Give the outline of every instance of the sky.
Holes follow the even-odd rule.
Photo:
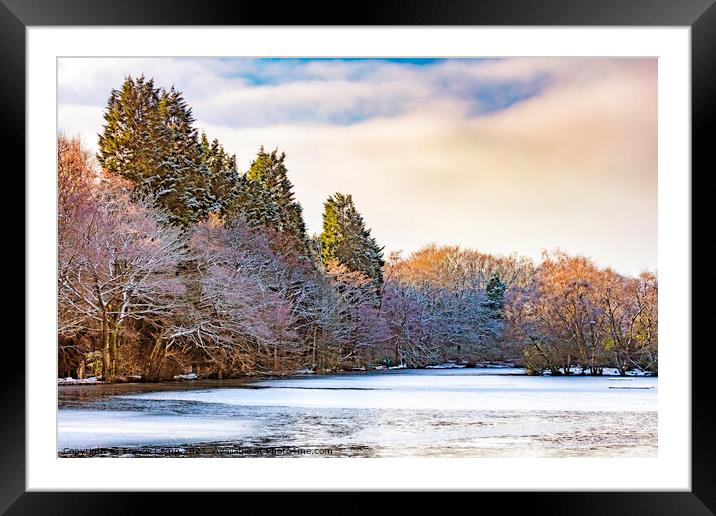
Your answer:
[[[596,263],[629,275],[657,268],[657,59],[616,58],[390,59],[117,58],[63,58],[58,60],[58,129],[79,137],[94,151],[103,122],[102,114],[111,90],[120,86],[126,75],[153,77],[157,86],[177,88],[192,107],[197,126],[237,156],[240,170],[246,170],[260,146],[287,152],[286,163],[310,233],[320,233],[323,202],[335,192],[352,194],[355,204],[385,252],[403,251],[404,256],[430,243],[464,246],[493,254],[517,254],[539,259],[543,249],[558,249],[592,258]]]

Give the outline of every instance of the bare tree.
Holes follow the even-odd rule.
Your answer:
[[[98,334],[102,356],[102,376],[110,381],[116,374],[116,361],[121,330],[127,320],[150,318],[171,311],[175,306],[175,294],[181,286],[176,279],[175,269],[183,254],[183,247],[179,234],[161,223],[160,217],[148,207],[131,201],[129,189],[123,181],[94,171],[90,165],[85,171],[92,179],[86,178],[84,193],[73,193],[72,189],[60,188],[62,199],[80,198],[81,202],[71,207],[63,201],[60,213],[60,236],[58,258],[60,333],[67,334],[82,331]],[[69,144],[68,148],[75,152],[77,147]],[[67,147],[64,141],[61,150]]]

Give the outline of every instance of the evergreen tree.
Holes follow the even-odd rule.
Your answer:
[[[292,184],[288,177],[285,162],[285,153],[278,154],[277,150],[268,153],[261,147],[256,158],[252,163],[237,191],[237,201],[235,210],[240,211],[248,221],[256,225],[267,226],[295,240],[301,248],[308,250],[309,246],[300,203],[294,197]]]
[[[321,257],[324,264],[334,260],[342,264],[352,271],[361,272],[371,279],[376,287],[380,287],[383,280],[382,268],[384,264],[382,249],[370,234],[370,230],[366,228],[362,217],[356,209],[351,196],[336,193],[324,203],[323,224],[323,231],[320,237]]]
[[[180,226],[186,226],[204,217],[212,207],[212,193],[210,176],[198,138],[191,109],[183,98],[181,93],[172,88],[168,91],[155,88],[153,80],[142,77],[135,79],[128,77],[119,89],[112,91],[104,116],[106,125],[99,139],[98,161],[106,170],[129,179],[135,186],[134,194],[140,198],[151,198],[157,206],[168,214],[170,223]]]
[[[496,271],[490,278],[486,286],[485,293],[487,299],[485,303],[486,308],[491,312],[491,317],[494,319],[503,319],[504,297],[506,286],[501,280],[499,275]]]
[[[209,173],[198,139],[197,130],[193,127],[194,119],[190,108],[179,92],[171,88],[169,92],[163,92],[160,103],[160,111],[163,116],[162,130],[163,134],[162,142],[165,151],[160,174],[152,185],[153,196],[158,205],[169,213],[173,223],[185,226],[206,216],[212,205],[211,187]]]
[[[204,162],[208,170],[210,186],[210,211],[218,213],[222,216],[226,216],[229,211],[231,205],[235,203],[242,185],[241,176],[237,167],[236,156],[227,153],[216,138],[211,143],[203,131],[199,140]]]
[[[129,179],[135,186],[135,192],[141,196],[148,194],[151,190],[150,185],[153,177],[160,172],[164,151],[162,140],[162,118],[159,107],[160,101],[160,90],[154,87],[153,79],[146,80],[142,75],[135,80],[130,75],[118,90],[112,90],[104,116],[105,123],[103,132],[99,137],[99,152],[97,156],[99,163],[105,170]]]

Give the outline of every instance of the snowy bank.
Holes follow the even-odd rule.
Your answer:
[[[58,378],[58,385],[66,385],[85,384],[102,383],[98,377],[92,377],[81,379],[77,379],[69,377],[64,378]]]
[[[627,377],[650,377],[657,376],[648,371],[638,370],[630,370],[625,373]],[[606,367],[602,369],[602,376],[612,376],[619,377],[621,376],[617,368]],[[569,370],[569,375],[573,375],[577,376],[584,375],[589,375],[586,369],[578,367],[571,367]],[[547,370],[542,373],[543,376],[552,376],[551,371]],[[562,368],[560,370],[564,375],[564,369]]]
[[[176,375],[172,378],[175,380],[197,380],[199,376],[195,373],[189,373],[187,374],[182,374]]]

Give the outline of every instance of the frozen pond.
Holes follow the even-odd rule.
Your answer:
[[[349,456],[534,457],[593,456],[605,457],[630,456],[656,457],[657,450],[657,378],[581,377],[527,377],[520,369],[483,369],[401,370],[242,382],[190,382],[182,384],[59,387],[58,450],[61,456],[304,456],[308,454],[335,457]]]

